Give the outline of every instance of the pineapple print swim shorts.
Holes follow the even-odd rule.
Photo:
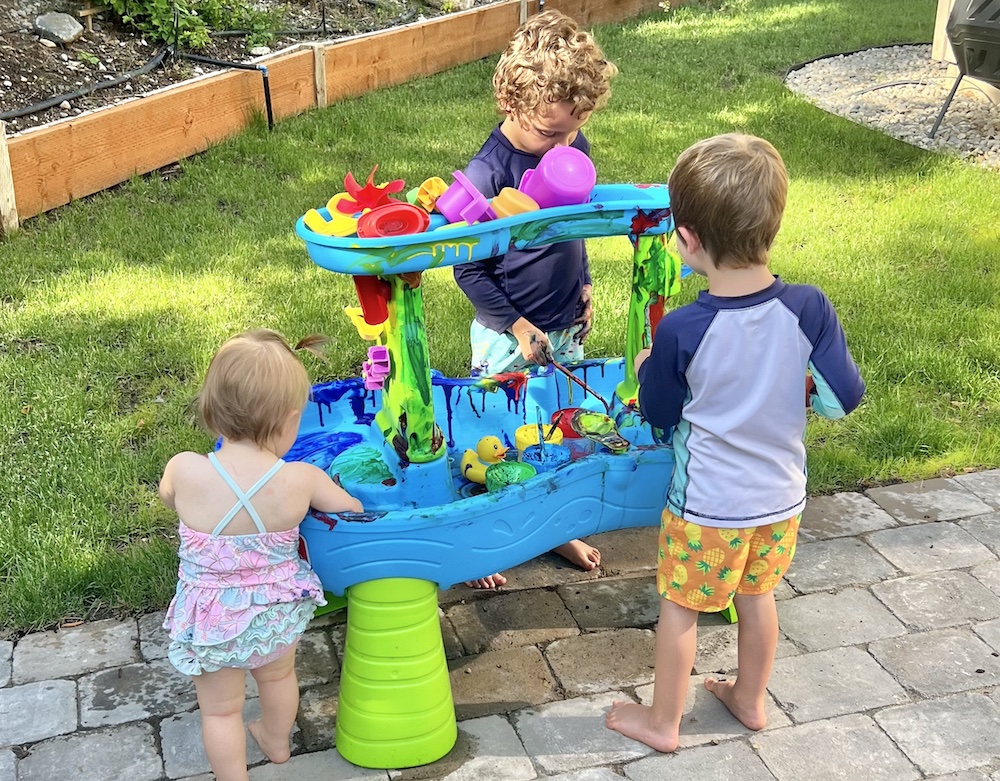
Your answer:
[[[657,589],[662,597],[679,605],[702,612],[717,612],[726,608],[735,594],[759,595],[773,590],[787,570],[794,555],[800,516],[764,526],[734,529],[708,527],[685,521],[664,509],[662,514],[658,556]]]

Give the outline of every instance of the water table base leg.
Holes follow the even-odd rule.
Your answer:
[[[428,581],[409,578],[391,578],[360,583],[348,589],[347,629],[338,703],[335,744],[342,757],[360,767],[384,769],[405,768],[428,764],[441,758],[451,750],[457,740],[457,723],[438,616],[437,585]]]

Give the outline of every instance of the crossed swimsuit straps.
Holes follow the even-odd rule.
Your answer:
[[[259,533],[263,534],[268,533],[258,513],[249,500],[287,463],[280,459],[249,489],[245,492],[240,488],[220,463],[214,452],[208,454],[209,461],[235,494],[238,500],[231,510],[222,518],[212,532],[212,536],[219,536],[227,525],[241,509],[245,509],[253,521]]]

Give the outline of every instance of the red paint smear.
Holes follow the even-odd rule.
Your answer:
[[[313,509],[310,514],[315,518],[326,525],[332,530],[336,527],[338,521],[326,513]]]
[[[650,337],[655,336],[658,325],[664,314],[664,298],[658,295],[654,294],[651,296],[648,313],[650,326]]]
[[[520,398],[521,392],[526,386],[528,379],[528,375],[523,372],[509,372],[489,376],[503,388],[509,399],[517,403]]]
[[[631,233],[636,236],[644,234],[648,230],[657,227],[670,213],[670,209],[662,209],[647,213],[638,208],[636,216],[632,218],[631,225]]]

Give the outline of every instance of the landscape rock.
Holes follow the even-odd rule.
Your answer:
[[[67,45],[79,39],[84,31],[83,26],[71,15],[59,12],[49,12],[36,18],[34,24],[34,31],[43,38],[63,45]]]

